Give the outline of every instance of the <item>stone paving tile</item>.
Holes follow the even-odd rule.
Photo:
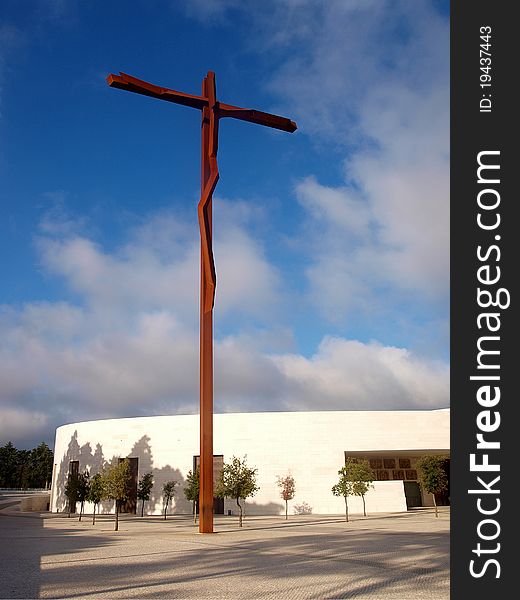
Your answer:
[[[0,531],[4,540],[0,553],[3,567],[0,582],[0,598],[121,598],[310,599],[356,598],[374,600],[449,600],[449,510],[443,509],[438,519],[431,511],[425,510],[393,515],[354,516],[348,524],[341,516],[301,515],[285,520],[281,517],[248,517],[240,530],[234,517],[215,518],[215,535],[199,535],[190,518],[174,516],[169,519],[125,517],[120,521],[120,532],[113,531],[113,517],[102,516],[93,527],[88,514],[81,523],[74,517],[49,515],[45,518],[30,518],[21,513],[0,511]]]

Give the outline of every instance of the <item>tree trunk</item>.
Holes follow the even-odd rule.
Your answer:
[[[168,502],[167,500],[165,505],[164,512],[164,520],[168,519],[167,518],[167,512]]]
[[[349,519],[348,510],[348,505],[347,496],[344,496],[345,501],[346,513],[346,520],[348,523]]]
[[[288,517],[288,502],[289,501],[285,500],[285,509],[286,507],[285,514],[285,518],[287,521]]]
[[[196,503],[194,500],[193,505],[194,522],[195,526],[197,522],[197,510]]]
[[[435,516],[438,517],[438,508],[436,502],[435,495],[436,494],[432,493],[432,496],[435,509]]]
[[[80,504],[80,508],[79,521],[81,521],[83,511],[84,507],[84,503],[83,500]]]
[[[236,502],[239,508],[239,527],[242,527],[243,514],[243,510],[242,507],[239,502],[239,498],[236,498]]]
[[[116,499],[116,516],[115,527],[115,531],[118,531],[118,525],[119,507],[119,503]]]
[[[367,515],[366,516],[366,511],[365,500],[364,495],[362,495],[363,505],[364,516],[366,517]]]
[[[94,526],[95,522],[95,515],[96,507],[96,503],[94,503],[93,516],[93,521],[92,523]]]
[[[143,498],[142,502],[141,517],[145,516],[144,515],[144,502],[145,502]]]

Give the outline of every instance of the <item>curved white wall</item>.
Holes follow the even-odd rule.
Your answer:
[[[332,495],[331,488],[338,478],[337,471],[344,463],[344,452],[382,451],[391,455],[393,451],[406,451],[417,456],[431,452],[449,452],[449,409],[429,411],[342,411],[218,414],[214,416],[214,455],[224,455],[224,462],[234,456],[247,456],[248,465],[258,468],[259,493],[247,501],[246,510],[247,514],[282,514],[284,507],[275,478],[290,472],[296,480],[296,495],[289,507],[306,502],[315,514],[344,513],[344,500]],[[79,460],[80,472],[88,468],[92,476],[102,464],[117,457],[139,457],[139,476],[148,471],[154,472],[155,486],[147,514],[159,514],[162,508],[161,490],[163,482],[172,479],[179,481],[173,513],[191,513],[191,505],[184,500],[182,486],[187,472],[193,468],[193,456],[199,454],[199,415],[179,415],[102,420],[63,425],[56,430],[55,468],[51,501],[51,511],[64,511],[66,503],[63,492],[70,460]],[[367,513],[405,511],[406,507],[402,481],[381,481],[366,495]],[[361,498],[348,498],[351,512],[362,512]],[[226,500],[225,514],[229,508],[235,513],[237,508],[233,501]],[[112,504],[106,503],[104,511],[112,511]]]

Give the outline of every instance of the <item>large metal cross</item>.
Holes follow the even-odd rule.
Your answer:
[[[202,83],[202,96],[197,96],[154,85],[123,73],[117,75],[111,74],[106,78],[109,86],[167,101],[199,109],[202,113],[201,142],[201,196],[198,206],[198,217],[201,241],[200,329],[200,487],[199,506],[200,510],[199,533],[213,533],[213,527],[213,311],[216,282],[215,268],[212,247],[212,195],[219,178],[217,161],[218,139],[218,125],[221,118],[230,117],[293,133],[297,128],[296,123],[286,118],[255,110],[242,108],[218,102],[216,98],[215,73],[209,71]]]

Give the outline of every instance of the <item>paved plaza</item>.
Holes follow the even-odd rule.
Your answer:
[[[449,510],[443,507],[437,519],[430,508],[396,514],[381,514],[365,517],[355,514],[347,524],[342,516],[304,515],[290,516],[288,522],[282,517],[247,517],[243,528],[239,530],[236,517],[216,517],[214,535],[199,535],[190,517],[171,516],[165,521],[158,517],[122,517],[119,532],[114,532],[114,516],[101,516],[93,527],[88,514],[81,523],[76,516],[20,512],[15,505],[0,510],[0,598],[123,598],[318,599],[346,598],[392,600],[449,600]]]

